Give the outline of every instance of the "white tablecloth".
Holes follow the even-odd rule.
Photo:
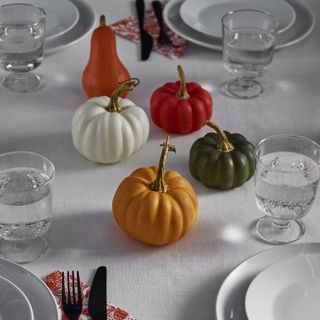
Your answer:
[[[189,135],[172,135],[172,143],[176,145],[177,155],[171,154],[167,166],[168,170],[177,170],[193,184],[199,197],[200,209],[198,220],[189,234],[178,242],[168,246],[157,248],[137,242],[125,235],[114,221],[111,206],[113,195],[120,181],[136,168],[157,164],[161,150],[160,145],[166,133],[152,124],[150,136],[144,148],[127,161],[113,165],[100,165],[89,162],[76,151],[72,143],[70,127],[75,109],[86,100],[81,84],[81,76],[88,59],[90,40],[88,36],[71,46],[48,55],[38,70],[44,80],[44,88],[32,93],[15,94],[0,87],[0,152],[27,150],[43,154],[55,163],[56,173],[54,192],[54,219],[51,227],[46,235],[49,245],[46,255],[25,266],[41,278],[57,269],[79,269],[84,280],[90,282],[97,266],[105,264],[108,268],[108,299],[141,320],[214,320],[216,294],[225,276],[239,263],[251,255],[272,246],[255,239],[251,230],[253,223],[262,215],[256,207],[253,179],[241,187],[225,192],[207,189],[193,179],[188,169],[188,160],[191,144],[199,137],[210,131],[208,127]],[[178,60],[170,60],[153,52],[147,62],[140,61],[140,47],[117,36],[117,52],[132,75],[141,79],[141,83],[131,95],[132,100],[149,112],[149,100],[152,93],[158,86],[177,79],[176,67],[178,63],[183,66],[188,80],[198,82],[211,90],[214,103],[214,121],[227,130],[241,133],[254,143],[269,135],[277,133],[293,133],[305,136],[320,142],[320,28],[318,24],[309,37],[300,43],[276,52],[270,70],[262,80],[266,90],[264,95],[255,99],[244,101],[228,98],[220,93],[219,85],[230,77],[223,68],[221,53],[190,44],[187,53]],[[109,24],[135,12],[133,1],[117,0],[88,0],[98,16],[105,12]],[[299,242],[320,241],[320,205],[318,196],[311,212],[304,220],[307,228],[306,234]],[[316,0],[307,0],[316,18],[320,16],[320,2]]]

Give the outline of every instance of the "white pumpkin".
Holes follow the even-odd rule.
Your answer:
[[[87,158],[92,161],[106,164],[119,162],[128,158],[140,149],[145,143],[149,134],[149,121],[147,115],[141,107],[137,106],[129,99],[118,97],[122,92],[132,90],[138,83],[131,82],[126,84],[115,91],[110,98],[106,96],[96,97],[90,99],[80,106],[75,113],[72,122],[72,137],[75,148],[83,155]]]

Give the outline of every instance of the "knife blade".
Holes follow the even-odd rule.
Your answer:
[[[140,36],[141,44],[141,59],[144,61],[148,59],[153,47],[153,39],[151,35],[147,32],[145,31],[144,26],[144,19],[145,5],[144,0],[136,0],[136,7],[139,25]]]
[[[100,266],[97,270],[93,279],[92,285],[90,291],[89,299],[88,304],[88,310],[90,315],[93,320],[104,320],[107,318],[106,314],[107,304],[106,306],[107,296],[106,284],[107,278],[107,270],[105,266]]]

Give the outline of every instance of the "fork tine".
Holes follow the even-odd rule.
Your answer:
[[[70,285],[70,278],[69,271],[67,271],[67,277],[68,291],[68,304],[71,304],[71,300]]]
[[[65,275],[63,271],[62,274],[62,304],[65,305],[66,303],[65,288],[65,281],[64,279]]]
[[[78,297],[78,301],[81,305],[82,304],[82,300],[81,287],[80,280],[79,271],[77,271],[77,283]]]
[[[74,271],[72,271],[72,284],[73,298],[73,302],[75,305],[76,301],[75,288],[75,282]]]

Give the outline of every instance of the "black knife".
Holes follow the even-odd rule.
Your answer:
[[[141,46],[141,59],[143,60],[147,60],[152,50],[153,44],[153,39],[151,35],[147,32],[145,31],[144,26],[144,17],[145,7],[144,0],[136,0],[136,7],[139,25],[140,34]]]
[[[106,320],[107,318],[106,314],[107,308],[107,303],[106,305],[107,297],[106,283],[107,279],[107,270],[105,266],[100,266],[97,270],[94,277],[90,291],[89,299],[88,304],[88,310],[90,315],[93,320]]]

